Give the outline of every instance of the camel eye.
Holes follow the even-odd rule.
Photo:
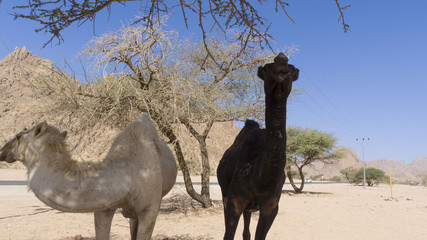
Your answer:
[[[16,139],[19,141],[22,135],[22,133],[21,133],[17,135],[16,134]]]

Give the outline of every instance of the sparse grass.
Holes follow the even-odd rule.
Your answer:
[[[317,175],[313,175],[309,177],[314,181],[319,180],[320,180],[323,175],[324,174],[319,174]]]
[[[334,182],[339,182],[343,181],[343,178],[339,176],[335,176],[327,180]]]
[[[400,184],[405,185],[416,186],[420,184],[417,182],[412,181],[408,180],[404,181],[396,181],[392,183],[396,184]]]

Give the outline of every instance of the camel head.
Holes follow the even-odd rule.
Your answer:
[[[29,156],[34,155],[29,152],[36,152],[45,147],[47,142],[60,142],[64,143],[67,132],[61,132],[54,127],[50,126],[45,122],[43,122],[29,130],[24,129],[24,130],[17,134],[14,138],[9,141],[1,148],[0,161],[4,161],[10,163],[17,161],[22,161],[25,165],[30,164],[27,162],[32,160],[31,156],[29,159]]]
[[[258,77],[264,81],[264,90],[266,95],[282,98],[284,97],[287,98],[291,92],[292,86],[292,82],[298,79],[299,74],[299,70],[292,65],[288,64],[288,59],[283,53],[279,53],[274,59],[274,63],[269,63],[263,66],[260,66],[258,70]]]

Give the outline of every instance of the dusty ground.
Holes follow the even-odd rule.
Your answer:
[[[426,223],[427,219],[427,188],[418,186],[393,185],[393,200],[390,196],[390,186],[384,185],[363,189],[363,187],[346,184],[318,184],[314,183],[306,185],[304,194],[295,195],[290,193],[291,185],[285,185],[280,205],[279,213],[266,239],[290,239],[294,240],[327,239],[376,239],[413,239],[426,239],[427,233]],[[92,214],[63,213],[47,207],[36,198],[33,193],[27,191],[24,184],[25,176],[24,170],[0,169],[0,195],[0,239],[26,240],[31,239],[55,240],[76,239],[93,239],[94,235],[93,218]],[[178,184],[170,195],[165,198],[156,225],[152,238],[156,240],[222,239],[224,228],[222,210],[220,206],[207,210],[198,208],[198,205],[181,194],[185,193],[184,187]],[[112,231],[112,239],[118,240],[129,239],[127,220],[117,213],[113,221]],[[220,197],[218,184],[212,183],[212,197],[219,206]],[[241,239],[242,225],[238,226],[236,239]],[[257,217],[255,214],[251,227],[254,234]],[[21,185],[9,185],[3,180],[12,180]],[[193,179],[198,182],[198,177]],[[179,178],[178,183],[183,181]]]

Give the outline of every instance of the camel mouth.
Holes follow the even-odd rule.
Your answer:
[[[278,82],[282,82],[284,81],[292,75],[290,73],[292,72],[287,71],[289,72],[284,72],[280,71],[280,72],[275,73],[275,77],[277,81]]]
[[[5,152],[7,151],[2,151],[0,155],[0,162],[13,163],[17,161],[19,161],[19,159],[15,159],[13,156],[12,158],[7,156],[9,155]]]

